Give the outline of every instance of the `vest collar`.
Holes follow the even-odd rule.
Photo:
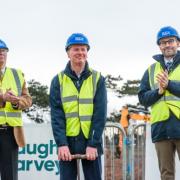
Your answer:
[[[71,66],[70,61],[69,61],[66,66],[65,70],[64,71],[65,74],[71,78],[76,80],[79,79],[75,72],[71,69]],[[89,76],[91,74],[91,70],[90,72],[88,62],[86,62],[85,67],[82,73],[81,72],[81,77],[79,78],[84,77],[82,78],[86,77],[85,78]]]

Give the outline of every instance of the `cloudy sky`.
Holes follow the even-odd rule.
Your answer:
[[[180,1],[178,0],[114,0],[13,0],[1,1],[0,38],[6,42],[10,50],[8,56],[8,66],[22,69],[25,74],[27,80],[34,79],[49,86],[51,79],[58,72],[63,69],[68,60],[64,48],[68,36],[75,32],[82,32],[88,36],[91,46],[88,59],[91,66],[105,74],[121,75],[125,79],[140,79],[148,65],[154,62],[151,58],[153,54],[160,53],[156,43],[156,35],[158,30],[163,26],[170,25],[176,27],[180,32],[180,25],[179,21],[180,17],[179,10]]]

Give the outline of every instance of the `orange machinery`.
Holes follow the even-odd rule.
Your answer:
[[[140,108],[129,107],[127,106],[123,106],[122,111],[121,109],[121,114],[120,123],[126,131],[127,127],[128,129],[129,123],[129,119],[136,120],[141,120],[146,121],[144,122],[150,121],[150,117],[149,112]]]
[[[144,122],[150,121],[150,115],[148,111],[143,109],[129,106],[130,107],[126,106],[122,106],[124,107],[119,111],[121,112],[120,123],[124,129],[127,135],[127,130],[129,125],[129,121],[130,119],[135,120],[141,120],[146,121]],[[122,149],[122,144],[123,144],[122,140],[122,136],[120,133],[119,138],[119,145],[118,143],[119,153],[120,153]]]

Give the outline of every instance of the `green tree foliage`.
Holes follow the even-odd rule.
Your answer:
[[[106,86],[108,90],[113,91],[118,98],[121,98],[126,95],[131,96],[136,96],[138,93],[140,82],[140,80],[128,80],[125,82],[123,82],[123,79],[120,75],[116,77],[114,77],[111,75],[107,75],[106,78]],[[119,112],[111,112],[110,115],[107,120],[110,121],[119,122],[120,116],[121,116]],[[137,107],[138,105],[135,107]]]
[[[119,97],[121,97],[121,94],[119,94],[120,90],[120,83],[123,79],[120,75],[116,77],[111,76],[113,75],[108,75],[104,78],[106,78],[106,85],[107,89],[112,90],[114,93],[115,91],[115,94]]]
[[[106,87],[110,90],[111,90],[120,98],[124,95],[137,95],[140,83],[140,80],[126,80],[128,81],[122,84],[122,82],[121,82],[123,79],[120,75],[116,77],[114,77],[111,75],[107,75],[106,78]]]
[[[127,80],[127,82],[123,84],[123,85],[120,91],[118,92],[125,95],[137,95],[138,93],[139,86],[140,84],[140,80]]]
[[[106,87],[110,89],[115,90],[118,88],[118,81],[119,83],[122,79],[123,80],[120,75],[117,77],[113,77],[113,76],[108,74],[105,78],[106,78]]]
[[[29,87],[28,87],[30,95],[31,95],[33,101],[33,105],[34,104],[41,108],[45,108],[48,107],[49,103],[48,87],[49,86],[42,85],[42,84],[38,82],[33,79],[28,82]]]
[[[33,101],[32,107],[27,110],[25,110],[25,112],[29,118],[37,123],[43,123],[45,120],[45,115],[48,116],[49,112],[49,99],[48,90],[48,86],[42,85],[42,84],[38,82],[33,79],[29,81],[28,82],[28,86],[29,92],[32,98],[32,103]],[[50,118],[49,116],[48,118]]]

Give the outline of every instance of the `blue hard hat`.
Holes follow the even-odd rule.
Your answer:
[[[66,52],[70,46],[73,45],[86,45],[87,46],[87,50],[91,49],[90,48],[89,42],[87,38],[84,34],[80,33],[73,33],[67,40],[65,48]]]
[[[157,35],[157,43],[159,46],[159,40],[163,38],[170,37],[176,37],[178,41],[180,41],[180,37],[177,31],[177,30],[170,26],[164,26],[166,27],[162,27],[159,31]]]
[[[0,49],[7,49],[9,51],[8,47],[7,46],[4,41],[0,40]]]

